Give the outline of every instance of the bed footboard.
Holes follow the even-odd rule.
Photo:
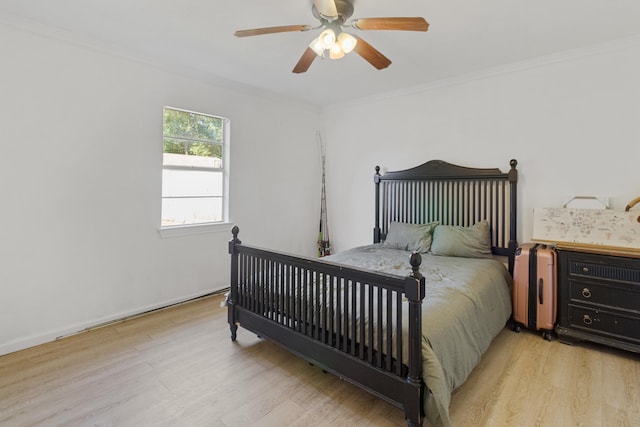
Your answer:
[[[231,286],[228,302],[228,318],[232,340],[236,341],[238,325],[278,344],[325,370],[342,378],[403,409],[409,425],[422,425],[424,416],[423,401],[425,387],[422,376],[422,317],[421,306],[425,291],[425,281],[419,271],[421,256],[416,253],[411,256],[412,273],[406,277],[396,276],[349,267],[320,259],[305,258],[243,245],[238,238],[238,226],[232,228],[233,239],[228,243],[231,260]],[[407,315],[403,316],[402,304],[408,304]]]

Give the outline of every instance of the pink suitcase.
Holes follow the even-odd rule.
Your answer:
[[[513,330],[519,333],[522,326],[532,330],[542,331],[544,339],[550,340],[555,326],[557,313],[557,265],[556,261],[557,255],[555,249],[546,245],[534,243],[527,243],[522,245],[516,250],[513,279]]]

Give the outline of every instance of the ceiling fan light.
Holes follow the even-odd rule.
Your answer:
[[[325,49],[322,45],[320,41],[319,37],[315,39],[309,44],[309,48],[313,50],[318,56],[323,56]]]
[[[329,54],[330,59],[339,59],[345,56],[345,53],[340,44],[336,44],[330,49]]]
[[[357,43],[357,39],[353,36],[345,32],[341,32],[337,38],[337,44],[339,44],[344,52],[346,54],[350,53],[355,47]]]
[[[331,49],[335,44],[336,40],[336,36],[333,30],[331,29],[326,29],[320,34],[319,39],[321,46],[326,49]]]

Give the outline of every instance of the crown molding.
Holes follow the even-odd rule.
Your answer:
[[[414,95],[439,89],[466,84],[474,81],[494,78],[504,75],[516,73],[560,63],[569,62],[588,57],[604,55],[640,48],[640,35],[633,36],[596,44],[581,48],[564,51],[512,63],[502,65],[435,81],[398,90],[373,95],[323,107],[323,112],[333,111],[391,99]]]
[[[213,75],[209,72],[183,64],[152,57],[134,49],[100,39],[83,36],[60,27],[47,24],[28,18],[8,12],[3,11],[0,15],[0,23],[17,30],[41,37],[54,40],[98,53],[140,64],[172,74],[191,79],[226,90],[231,90],[249,96],[253,96],[317,113],[321,111],[320,106],[244,83],[216,75]]]

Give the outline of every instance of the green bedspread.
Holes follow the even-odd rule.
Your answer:
[[[439,256],[424,254],[420,270],[426,280],[426,294],[423,304],[423,343],[422,347],[423,367],[423,377],[428,389],[424,404],[427,418],[434,427],[450,426],[449,409],[451,393],[465,381],[493,340],[504,327],[511,314],[510,276],[503,263],[498,260]],[[326,259],[334,262],[397,275],[407,275],[411,270],[409,263],[410,252],[380,247],[382,245],[370,245],[351,249],[331,256]]]

